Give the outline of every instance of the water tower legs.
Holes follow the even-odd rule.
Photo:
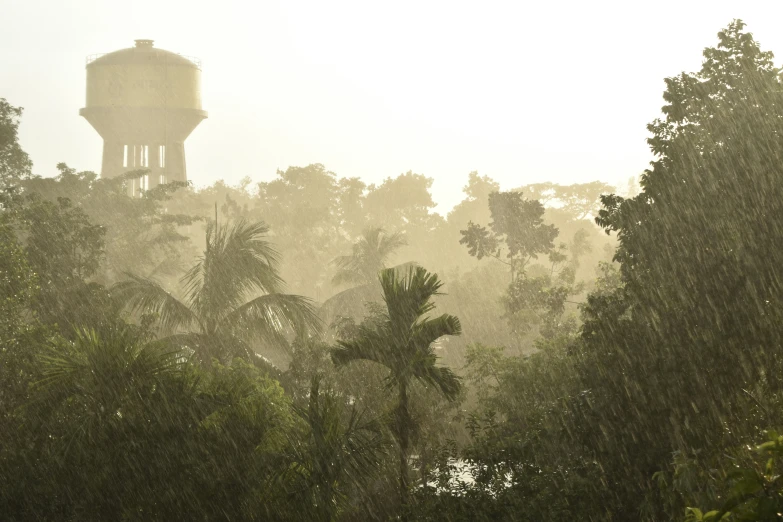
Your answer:
[[[160,161],[160,144],[149,145],[148,158],[149,163],[148,167],[150,171],[149,176],[149,188],[153,188],[160,184],[161,178],[163,171]]]
[[[103,146],[103,152],[101,174],[102,178],[108,178],[115,177],[123,172],[124,154],[124,145],[118,142],[105,140]]]
[[[166,148],[166,167],[165,171],[167,181],[178,181],[183,182],[187,181],[184,146],[184,142],[169,142]]]
[[[173,181],[186,182],[187,178],[185,159],[184,142],[175,142],[146,144],[128,144],[115,140],[104,140],[101,177],[106,178],[114,178],[127,172],[142,169],[149,170],[146,180],[136,180],[129,183],[129,192],[133,195],[138,194],[138,189],[146,186],[149,190],[162,183],[168,183]]]

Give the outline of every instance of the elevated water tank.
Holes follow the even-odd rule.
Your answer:
[[[207,115],[201,104],[201,69],[199,60],[153,47],[153,40],[136,40],[134,47],[87,57],[86,105],[79,112],[91,124],[104,140],[101,176],[114,177],[130,170],[149,169],[148,175],[132,183],[129,190],[135,195],[158,184],[173,181],[187,181],[184,141]]]

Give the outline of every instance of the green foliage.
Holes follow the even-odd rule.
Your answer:
[[[102,336],[92,331],[82,331],[71,341],[60,341],[42,352],[39,359],[40,374],[29,402],[12,417],[9,424],[25,436],[2,452],[2,477],[16,477],[15,482],[4,482],[0,500],[5,517],[10,520],[42,519],[81,520],[129,519],[168,520],[179,518],[267,519],[258,489],[271,472],[293,421],[281,388],[253,368],[238,362],[229,367],[217,367],[205,375],[161,343],[148,343],[145,336],[122,326]]]
[[[94,276],[105,284],[116,282],[128,270],[150,277],[170,276],[178,271],[184,257],[189,256],[188,239],[182,229],[193,224],[198,218],[167,211],[173,196],[184,189],[185,184],[177,182],[159,185],[137,197],[128,196],[128,180],[144,175],[147,171],[142,170],[129,172],[122,176],[114,178],[99,178],[94,172],[78,172],[61,162],[58,166],[59,175],[53,178],[31,177],[23,182],[22,186],[26,192],[38,194],[41,199],[55,203],[64,198],[68,200],[70,205],[84,213],[90,222],[100,224],[104,232],[104,241],[101,266]]]
[[[562,266],[568,259],[568,245],[562,243],[555,249],[553,242],[559,231],[552,225],[544,225],[543,220],[544,209],[539,201],[523,200],[520,192],[493,192],[487,197],[492,220],[489,230],[470,221],[467,229],[461,231],[463,236],[459,243],[467,245],[469,254],[479,259],[489,255],[510,266],[512,280],[502,298],[505,314],[513,335],[519,339],[537,331],[547,337],[555,336],[561,328],[572,331],[576,329],[576,321],[573,317],[563,318],[568,297],[582,292],[581,285],[574,285],[580,257],[591,250],[585,229],[578,229],[571,244],[572,256],[568,265]],[[529,262],[543,253],[547,254],[552,268],[545,273],[538,264],[529,269]],[[505,245],[507,262],[501,259],[501,245]]]
[[[533,200],[522,200],[522,192],[494,192],[489,195],[488,202],[492,220],[489,230],[470,221],[466,230],[460,231],[463,236],[459,243],[466,245],[470,253],[480,259],[485,256],[490,256],[502,261],[501,256],[502,250],[501,245],[505,246],[507,262],[511,269],[512,281],[523,274],[528,263],[540,254],[549,252],[553,247],[553,242],[559,231],[552,225],[544,225],[543,220],[544,209],[540,202]]]
[[[20,440],[17,433],[12,429],[15,411],[29,400],[28,386],[37,373],[36,354],[46,333],[30,321],[29,313],[31,302],[37,291],[37,280],[26,259],[23,248],[18,242],[13,231],[2,223],[4,216],[0,215],[0,490],[4,489],[8,469],[4,464],[3,449],[17,444]]]
[[[742,460],[750,460],[748,467],[733,464],[725,475],[724,481],[728,488],[724,502],[720,509],[704,512],[694,507],[686,508],[685,522],[745,521],[750,522],[769,522],[781,520],[783,508],[783,479],[781,473],[781,457],[783,457],[783,438],[774,431],[768,431],[767,436],[768,440],[752,449],[756,454],[755,458]],[[752,453],[749,445],[746,453]]]
[[[467,379],[472,385],[480,401],[485,401],[496,394],[501,383],[501,376],[505,362],[504,351],[503,347],[487,346],[476,343],[468,346],[465,355],[465,366]]]
[[[106,290],[99,284],[88,281],[98,270],[104,254],[105,228],[92,222],[80,207],[75,206],[68,198],[60,198],[55,202],[43,199],[36,193],[16,195],[8,206],[2,217],[7,233],[13,233],[24,246],[24,260],[37,279],[36,290],[29,300],[27,309],[36,314],[36,319],[44,324],[57,326],[63,335],[71,335],[75,327],[86,325],[97,328],[112,322],[119,312],[111,303]]]
[[[538,327],[541,334],[545,337],[550,337],[557,334],[558,330],[562,328],[573,331],[576,326],[574,321],[569,322],[561,320],[565,310],[566,301],[570,295],[578,293],[568,285],[553,285],[550,276],[518,278],[509,287],[503,300],[507,313],[507,317],[515,334],[522,335],[529,333],[534,327]]]
[[[436,222],[438,218],[430,213],[435,204],[429,191],[432,185],[433,180],[422,175],[410,171],[395,178],[386,178],[380,186],[369,185],[365,201],[365,207],[369,222],[377,223],[390,230],[399,230],[405,228],[405,224],[427,228]]]
[[[365,488],[367,479],[379,468],[385,442],[382,426],[375,420],[366,418],[366,412],[359,412],[356,407],[346,408],[345,398],[329,390],[321,390],[321,376],[312,377],[307,408],[293,407],[296,413],[306,426],[304,436],[294,437],[290,444],[292,454],[289,458],[291,465],[284,477],[286,493],[300,506],[299,517],[306,517],[310,520],[332,521],[341,513],[352,509],[348,493]]]
[[[467,245],[468,250],[470,254],[480,260],[484,257],[489,256],[496,257],[499,246],[499,242],[496,236],[490,231],[483,227],[469,221],[467,230],[461,231],[464,237],[460,242]]]
[[[230,225],[209,224],[206,235],[206,249],[198,261],[181,279],[185,294],[184,302],[176,298],[155,281],[130,274],[128,280],[115,284],[112,288],[113,295],[132,310],[157,315],[169,341],[192,351],[203,364],[210,365],[213,358],[224,362],[236,357],[258,362],[255,356],[256,350],[284,349],[288,346],[287,335],[316,333],[319,321],[308,299],[294,295],[280,293],[283,282],[277,271],[278,254],[264,238],[268,228],[265,224],[240,221]]]
[[[336,402],[351,405],[339,408],[343,410],[343,426],[347,423],[353,410],[359,411],[367,418],[376,420],[384,436],[384,447],[395,441],[391,437],[397,421],[398,398],[389,392],[388,371],[384,366],[370,361],[356,361],[344,366],[334,366],[329,359],[331,345],[322,342],[298,338],[293,344],[292,362],[282,381],[300,409],[307,409],[311,393],[311,377],[315,374],[322,376],[321,385]],[[435,388],[413,381],[407,390],[409,411],[411,420],[409,465],[424,480],[433,464],[434,450],[445,436],[462,438],[461,400],[449,402]],[[384,520],[398,516],[400,509],[398,496],[389,494],[399,487],[393,477],[399,476],[399,465],[391,451],[381,453],[378,467],[374,473],[362,475],[362,484],[356,484],[351,480],[342,483],[350,501],[339,517],[343,520]],[[382,327],[387,311],[383,304],[370,303],[364,318],[358,323],[352,318],[343,318],[332,325],[336,339],[358,340],[362,330]],[[411,472],[411,484],[415,483],[415,474]]]
[[[19,120],[22,114],[22,108],[11,106],[5,98],[0,98],[0,189],[4,190],[18,183],[30,175],[32,162],[26,152],[22,150],[18,142],[18,134]]]
[[[101,225],[92,224],[82,209],[75,207],[69,199],[59,197],[56,203],[42,200],[35,192],[26,198],[25,205],[20,211],[18,216],[23,235],[27,236],[26,253],[28,259],[45,284],[61,288],[69,286],[75,281],[84,280],[97,272],[103,253],[105,230]],[[48,287],[44,286],[41,291],[46,292]]]
[[[16,140],[20,111],[0,99],[0,443],[0,511],[8,520],[384,520],[673,520],[780,520],[782,437],[771,431],[769,441],[751,450],[762,426],[783,426],[781,243],[783,87],[771,59],[737,20],[719,34],[719,46],[705,51],[702,70],[666,80],[664,117],[649,126],[655,160],[642,177],[639,194],[602,196],[612,188],[600,182],[564,186],[545,182],[505,193],[490,177],[470,173],[464,200],[444,219],[432,213],[431,178],[409,172],[374,185],[339,177],[321,165],[289,168],[255,189],[248,177],[234,188],[220,181],[202,191],[169,183],[130,199],[124,185],[142,170],[109,180],[62,165],[56,179],[35,178]],[[313,301],[284,292],[284,279],[306,294],[329,298],[330,260],[351,249],[353,254],[336,258],[337,281],[361,284],[327,300],[320,312],[336,330],[321,337]],[[167,291],[169,277],[191,260],[191,241],[204,249],[185,274],[178,296]],[[607,262],[613,248],[586,219],[597,216],[597,223],[618,239],[615,264]],[[441,295],[442,281],[416,263],[448,269],[451,296]],[[417,260],[386,270],[393,252]],[[124,323],[118,302],[130,308],[135,326]],[[109,292],[99,283],[115,282],[124,271],[130,273]],[[506,264],[477,266],[486,255]],[[196,222],[215,213],[204,234]],[[581,327],[573,313],[581,303]],[[399,452],[383,451],[396,440]]]
[[[430,274],[420,266],[408,270],[401,278],[393,268],[382,271],[380,276],[387,313],[382,323],[373,325],[360,325],[358,336],[353,340],[338,340],[339,347],[332,353],[335,364],[345,364],[354,360],[363,359],[379,363],[390,369],[390,379],[393,384],[407,383],[413,378],[438,387],[445,396],[454,399],[459,391],[459,382],[449,369],[435,367],[436,357],[431,344],[444,335],[458,335],[462,332],[459,321],[456,317],[445,314],[434,318],[425,317],[435,307],[431,300],[442,285],[435,274]]]
[[[259,203],[264,209],[264,213],[268,215],[267,220],[275,230],[291,229],[300,230],[322,226],[329,221],[340,199],[340,182],[346,184],[348,180],[338,180],[333,172],[327,171],[321,164],[315,164],[305,167],[290,167],[285,171],[277,171],[277,180],[259,183]]]
[[[626,519],[641,514],[651,520],[681,515],[685,498],[666,499],[651,477],[672,471],[671,454],[699,455],[698,466],[703,470],[722,449],[736,447],[756,434],[760,425],[781,424],[780,407],[759,407],[758,396],[779,396],[783,383],[779,366],[781,253],[775,246],[782,236],[777,217],[782,214],[779,151],[783,120],[778,109],[783,103],[783,91],[770,53],[763,52],[739,20],[720,33],[718,46],[705,50],[701,71],[667,79],[665,118],[651,123],[650,148],[658,157],[641,179],[642,193],[631,199],[607,195],[597,223],[618,235],[621,284],[613,291],[602,291],[590,296],[584,310],[580,371],[582,386],[590,392],[590,408],[581,424],[585,427],[578,441],[597,455],[617,498],[618,517]]]
[[[256,213],[252,219],[269,223],[275,242],[296,264],[299,269],[293,270],[283,265],[283,276],[297,291],[318,297],[328,291],[328,277],[323,270],[350,242],[350,238],[356,237],[367,223],[364,201],[365,184],[357,179],[339,178],[319,163],[304,167],[289,167],[286,171],[277,171],[277,178],[272,181],[259,183],[257,196],[250,201]]]
[[[516,345],[518,338],[512,334],[505,316],[506,311],[501,300],[504,289],[508,287],[508,272],[505,266],[499,263],[484,263],[465,273],[454,271],[444,277],[448,284],[448,293],[437,297],[438,308],[458,316],[463,327],[463,335],[458,338],[448,338],[448,342],[444,342],[444,359],[448,358],[450,366],[460,366],[465,363],[457,357],[466,350],[468,345],[487,341],[510,348]]]
[[[442,285],[435,274],[431,274],[421,267],[414,267],[401,277],[394,269],[382,270],[380,280],[387,311],[380,321],[360,325],[354,339],[338,340],[339,347],[333,350],[332,357],[336,365],[344,365],[354,361],[365,360],[384,365],[389,371],[389,385],[397,389],[399,400],[395,413],[394,432],[398,439],[400,450],[399,470],[401,507],[404,517],[408,507],[410,439],[413,424],[409,404],[409,388],[412,381],[417,380],[440,391],[444,396],[451,400],[455,399],[461,388],[459,379],[450,369],[436,366],[437,358],[431,345],[441,337],[447,335],[459,335],[461,331],[459,320],[446,314],[434,318],[426,317],[434,308],[432,300]]]
[[[520,270],[523,270],[529,259],[536,258],[538,254],[548,252],[552,247],[552,243],[558,232],[554,225],[544,225],[542,217],[545,212],[540,202],[533,200],[522,200],[522,192],[498,192],[489,195],[489,206],[493,221],[490,223],[490,227],[497,237],[502,238],[508,250],[507,257],[511,259],[518,258],[522,260]]]
[[[0,299],[0,331],[2,331],[2,344],[13,342],[15,334],[21,327],[22,315],[37,291],[37,280],[33,271],[29,265],[22,246],[18,242],[16,236],[10,227],[0,221]]]
[[[569,442],[569,412],[563,407],[578,390],[573,384],[575,360],[567,354],[568,339],[558,339],[539,344],[539,352],[526,358],[504,357],[499,349],[482,346],[473,347],[467,372],[470,381],[490,382],[476,412],[466,422],[471,435],[471,442],[459,452],[452,449],[440,463],[433,478],[433,485],[420,491],[417,497],[422,520],[608,520],[607,512],[611,505],[603,485],[604,478],[598,464]]]

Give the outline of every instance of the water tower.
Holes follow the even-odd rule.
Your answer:
[[[104,139],[101,177],[111,178],[132,170],[146,169],[150,171],[146,176],[132,181],[128,191],[134,196],[161,183],[187,180],[184,141],[208,114],[202,110],[200,88],[201,76],[200,61],[154,47],[152,40],[135,40],[135,46],[106,54],[88,56],[86,68],[86,106],[79,112]]]

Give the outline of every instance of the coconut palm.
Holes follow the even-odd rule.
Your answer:
[[[407,243],[402,233],[398,232],[390,234],[381,227],[371,227],[364,230],[360,239],[353,245],[351,255],[341,256],[334,259],[332,264],[337,267],[337,271],[332,281],[335,285],[346,283],[358,283],[363,284],[370,283],[376,279],[380,271],[386,267],[386,262],[393,253]]]
[[[397,390],[398,402],[395,412],[395,432],[399,445],[399,480],[402,509],[405,514],[409,486],[408,475],[408,463],[410,451],[410,436],[413,424],[409,409],[409,389],[414,379],[436,388],[449,400],[454,400],[460,392],[461,386],[459,379],[450,369],[436,366],[437,358],[431,344],[444,335],[460,335],[461,327],[458,318],[447,314],[432,318],[425,316],[435,308],[431,300],[442,286],[436,274],[431,274],[421,267],[411,267],[403,276],[393,269],[386,269],[380,272],[380,279],[386,311],[381,317],[369,322],[364,322],[353,339],[338,341],[339,347],[332,350],[332,360],[339,366],[358,360],[369,360],[383,365],[389,369],[388,383]]]
[[[269,228],[262,222],[241,221],[220,226],[213,222],[208,223],[206,234],[206,249],[198,261],[181,279],[184,289],[184,300],[179,300],[153,280],[129,274],[127,280],[113,285],[112,293],[123,303],[134,311],[156,314],[171,343],[190,348],[201,362],[209,364],[213,357],[222,360],[237,356],[255,361],[253,345],[259,343],[268,347],[287,347],[287,337],[294,334],[317,333],[319,322],[310,300],[301,296],[281,293],[283,282],[278,273],[279,254],[264,238]]]

